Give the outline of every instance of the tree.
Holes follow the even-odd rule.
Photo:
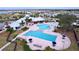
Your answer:
[[[10,33],[9,34],[6,40],[7,41],[11,41],[9,39],[11,35],[14,31],[13,28],[9,27],[9,29],[8,27],[6,31]]]
[[[27,25],[28,23],[28,18],[25,19],[26,23]]]
[[[39,13],[33,14],[35,15],[35,17],[39,17]]]
[[[60,21],[59,22],[61,27],[63,28],[61,29],[68,30],[72,29],[72,28],[71,24],[77,19],[76,16],[67,14],[60,14],[55,17],[60,19]]]
[[[0,16],[0,19],[2,19],[2,16]]]
[[[32,20],[33,19],[26,18],[25,21],[27,22],[31,22]]]
[[[11,33],[14,32],[13,28],[9,27],[9,29],[8,27],[6,31]]]
[[[29,15],[32,17],[39,17],[39,13],[34,13],[36,14]]]
[[[29,46],[28,46],[26,41],[24,40],[22,40],[23,43],[22,47],[23,45],[23,50],[26,51],[32,51]]]
[[[54,51],[56,49],[53,49],[48,46],[48,47],[45,48],[45,51]]]
[[[25,18],[27,19],[25,19],[26,23],[33,21],[32,20],[32,19]]]
[[[17,16],[13,16],[14,19],[17,20],[18,20]]]
[[[24,17],[24,15],[19,15],[19,19]]]
[[[25,24],[22,20],[20,24],[21,26],[25,26],[23,25]]]
[[[12,43],[16,44],[14,46],[14,50],[15,52],[17,48],[17,44],[20,39],[16,38],[16,40]]]
[[[14,50],[15,52],[17,48],[17,42],[13,42],[15,43]]]

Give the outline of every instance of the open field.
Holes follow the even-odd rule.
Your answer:
[[[23,14],[16,13],[14,14],[0,14],[0,22],[3,21],[1,22],[6,21],[12,21],[20,19],[23,15]]]

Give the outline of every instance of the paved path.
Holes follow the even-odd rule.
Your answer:
[[[8,46],[14,41],[16,40],[16,39],[19,35],[15,38],[10,42],[9,42],[2,47],[0,48],[0,52],[1,51]],[[22,28],[26,27],[24,26],[19,29],[20,30]],[[26,30],[29,31],[31,30]]]
[[[2,47],[0,48],[0,52],[1,51],[8,46],[14,41],[17,39],[15,38],[10,42],[9,42]]]

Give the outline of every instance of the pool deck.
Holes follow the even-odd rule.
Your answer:
[[[57,28],[58,22],[55,23],[57,24],[52,24],[55,22],[45,23],[46,22],[42,23],[45,24],[49,25],[50,29],[51,30],[47,29],[43,30],[46,31],[54,31],[55,29],[55,25]],[[31,26],[30,25],[26,26],[28,27],[34,31],[39,30],[40,30],[38,26],[37,25],[41,24],[39,23],[37,24],[35,24]]]
[[[64,38],[66,39],[62,39],[62,34],[54,32],[51,31],[53,30],[44,30],[43,32],[47,34],[56,35],[57,36],[56,41],[56,46],[55,47],[53,46],[51,41],[46,40],[34,37],[30,36],[24,36],[22,35],[30,31],[34,31],[38,30],[38,26],[37,28],[36,24],[32,26],[31,25],[30,29],[24,32],[17,36],[17,38],[25,39],[28,43],[26,44],[30,46],[29,47],[33,50],[44,50],[46,47],[51,46],[49,47],[56,50],[60,50],[67,49],[69,47],[70,47],[71,42],[69,38],[67,37]],[[32,38],[33,39],[32,43],[29,43],[28,39],[29,39]],[[33,45],[37,45],[42,47],[37,47]]]
[[[68,48],[69,47],[71,43],[68,37],[67,37],[64,39],[62,39],[62,35],[58,33],[50,32],[52,35],[57,35],[56,43],[57,41],[57,43],[55,47],[52,46],[52,42],[45,40],[34,37],[28,36],[20,36],[18,37],[24,39],[29,43],[27,43],[32,50],[37,50],[35,49],[39,50],[43,50],[47,47],[50,46],[50,48],[58,50],[62,50]],[[36,45],[43,46],[41,48],[35,47],[34,48],[33,44],[38,44]],[[29,39],[32,38],[33,40],[32,44],[31,42],[30,44],[28,40]],[[48,33],[49,33],[49,32],[48,31]]]

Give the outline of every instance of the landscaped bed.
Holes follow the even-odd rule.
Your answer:
[[[73,32],[71,31],[68,31],[64,32],[64,33],[66,33],[66,35],[70,38],[71,44],[69,48],[63,50],[66,51],[79,51],[79,47],[78,46]],[[57,32],[63,33],[63,32],[63,31],[64,30],[58,30]]]

